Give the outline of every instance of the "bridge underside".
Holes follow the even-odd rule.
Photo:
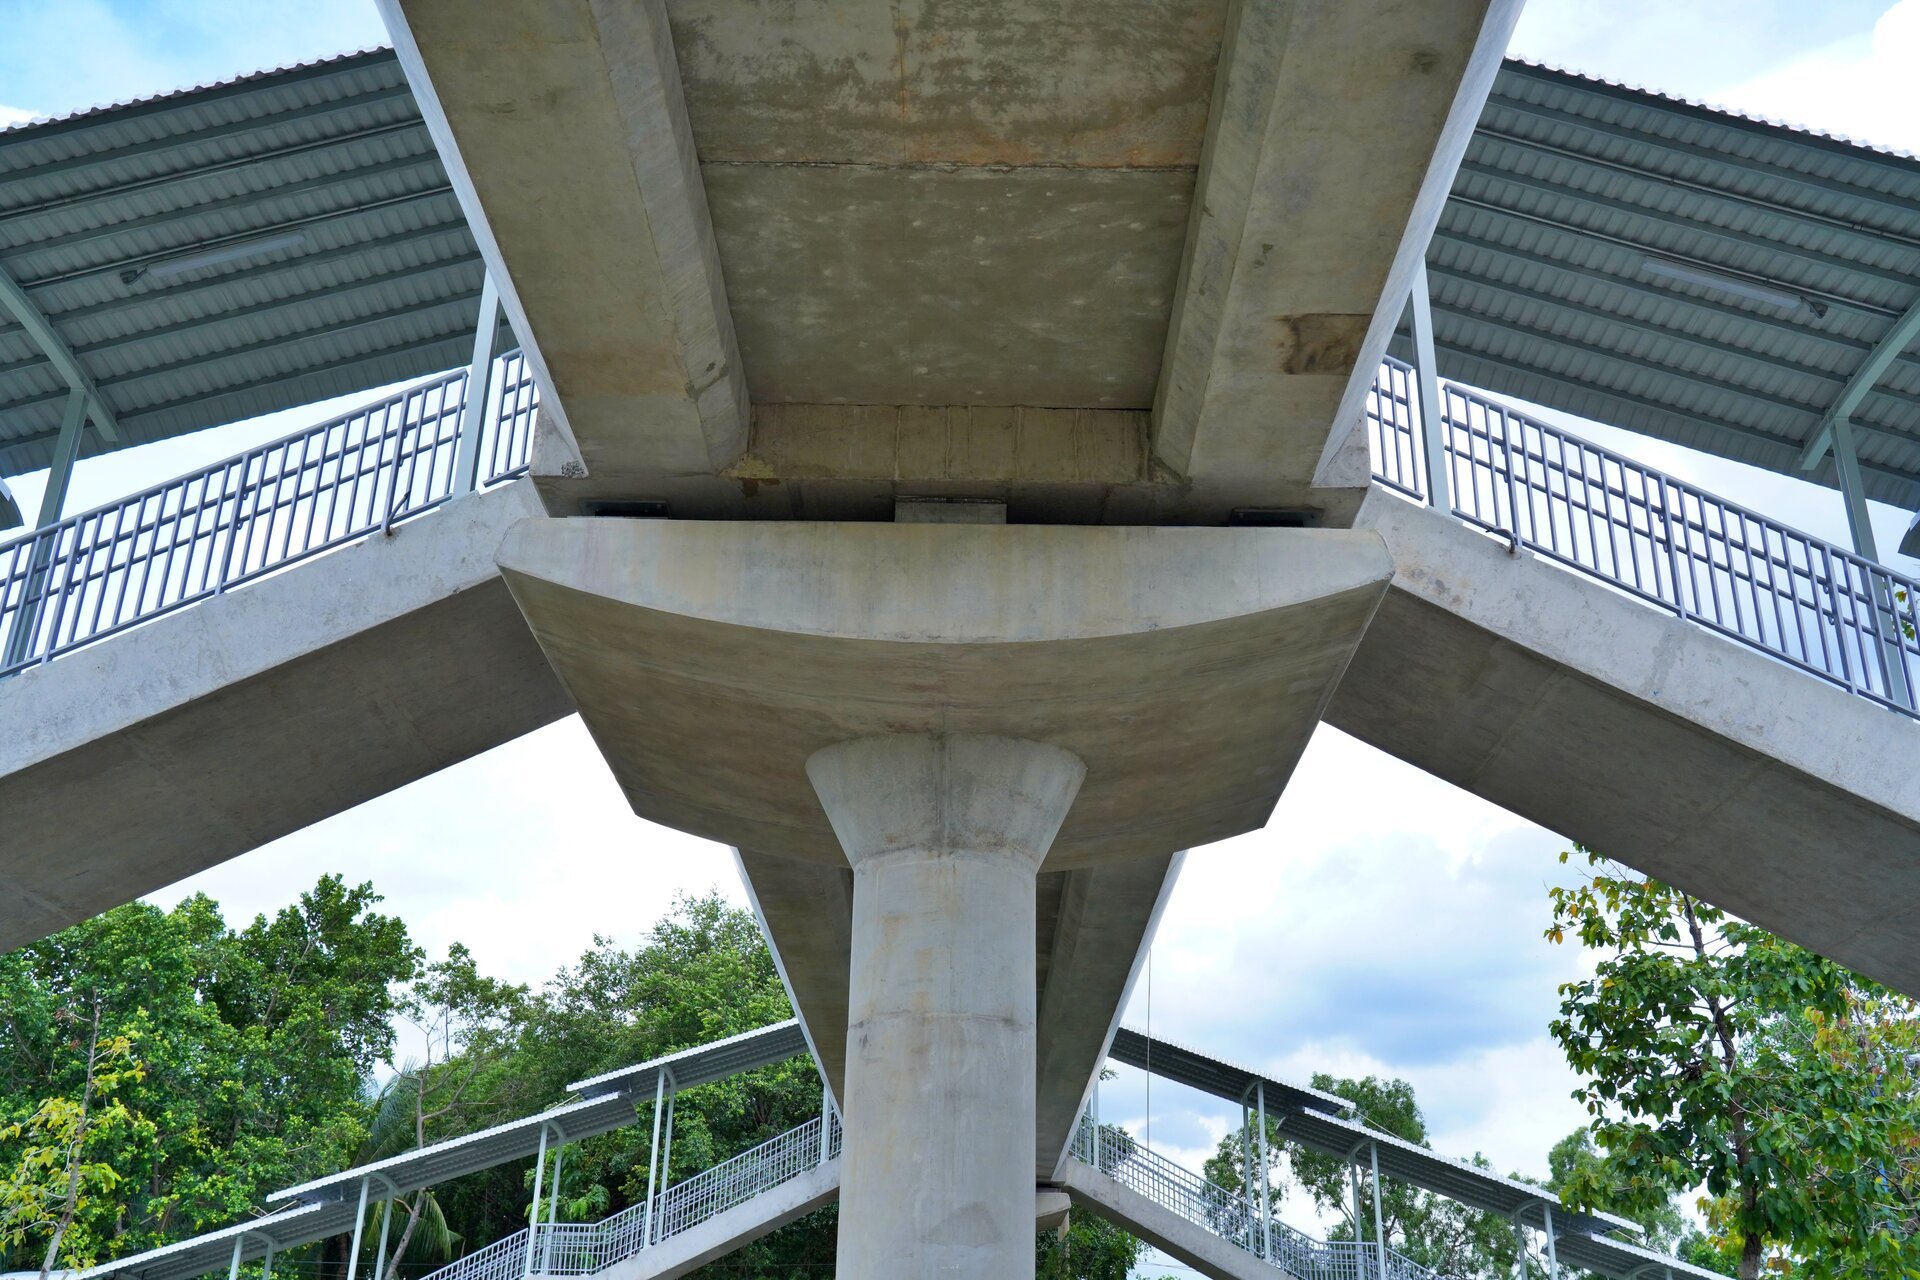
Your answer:
[[[1356,415],[1468,139],[1519,5],[1502,0],[1303,6],[1260,0],[1141,5],[1134,0],[808,3],[757,9],[750,21],[723,0],[571,1],[494,5],[483,24],[452,0],[385,0],[388,23],[515,324],[549,390],[550,446],[534,467],[556,515],[595,501],[666,500],[675,515],[847,519],[886,517],[894,495],[954,492],[1009,500],[1018,521],[1222,521],[1234,507],[1310,508],[1327,524],[1349,520],[1367,480]]]

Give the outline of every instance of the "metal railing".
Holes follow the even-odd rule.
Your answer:
[[[1372,1242],[1320,1241],[1270,1215],[1263,1223],[1260,1208],[1249,1198],[1226,1189],[1146,1148],[1128,1135],[1109,1127],[1097,1128],[1091,1118],[1083,1114],[1069,1154],[1154,1203],[1301,1280],[1381,1280],[1384,1253],[1384,1280],[1446,1280],[1436,1272],[1390,1248],[1383,1251]]]
[[[1904,715],[1920,717],[1920,637],[1920,582],[1554,427],[1473,391],[1440,385],[1447,507],[1460,520],[1735,640]],[[1367,413],[1376,481],[1408,497],[1425,502],[1431,492],[1413,369],[1389,358],[1376,378]]]
[[[532,1229],[531,1253],[526,1228],[430,1273],[422,1280],[519,1280],[528,1275],[579,1276],[593,1274],[666,1241],[840,1156],[843,1134],[836,1114],[826,1134],[827,1150],[821,1152],[822,1119],[816,1118],[659,1193],[650,1209],[644,1201],[594,1223],[542,1223]]]
[[[485,404],[472,422],[481,435],[463,451],[459,440],[469,374],[460,369],[361,408],[0,545],[0,676],[18,671],[418,516],[470,488],[486,488],[526,473],[537,397],[531,375],[517,350],[495,360]]]

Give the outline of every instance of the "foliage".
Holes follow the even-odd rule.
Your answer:
[[[1142,1243],[1098,1216],[1074,1211],[1070,1216],[1068,1228],[1062,1236],[1043,1231],[1036,1236],[1036,1280],[1127,1280],[1144,1249]]]
[[[21,1143],[18,1162],[0,1190],[0,1248],[13,1249],[45,1240],[39,1272],[42,1280],[56,1264],[80,1268],[96,1263],[106,1242],[87,1229],[73,1230],[84,1209],[92,1219],[97,1202],[110,1196],[122,1179],[110,1161],[96,1157],[110,1150],[115,1139],[133,1130],[136,1141],[150,1136],[118,1096],[122,1086],[143,1076],[128,1036],[101,1037],[99,1007],[96,1002],[86,1028],[87,1060],[80,1099],[55,1096],[44,1098],[28,1119],[0,1128],[0,1140]]]
[[[139,1070],[118,1081],[114,1100],[131,1120],[99,1130],[88,1156],[115,1171],[114,1195],[88,1197],[76,1208],[71,1239],[123,1255],[225,1224],[249,1213],[269,1191],[337,1169],[353,1155],[366,1126],[365,1084],[375,1065],[390,1054],[399,985],[413,976],[419,959],[400,922],[373,911],[378,895],[329,876],[277,915],[230,930],[212,900],[196,895],[167,912],[142,902],[116,909],[0,958],[0,1168],[18,1167],[28,1136],[23,1126],[45,1097],[79,1097],[88,1073],[88,1040],[71,1029],[97,1006],[102,1039],[138,1046]],[[0,1266],[40,1265],[17,1244],[0,1249]]]
[[[1677,1193],[1704,1186],[1713,1251],[1738,1255],[1737,1274],[1750,1280],[1769,1266],[1811,1278],[1920,1275],[1920,1236],[1913,1233],[1920,1098],[1913,1075],[1914,1006],[1856,975],[1657,881],[1640,878],[1583,849],[1593,873],[1583,885],[1553,889],[1552,942],[1572,937],[1603,955],[1592,978],[1566,984],[1551,1032],[1584,1082],[1574,1096],[1586,1106],[1604,1160],[1569,1170],[1564,1194],[1573,1202],[1642,1216],[1658,1212]]]

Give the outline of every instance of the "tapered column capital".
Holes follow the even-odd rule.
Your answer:
[[[1078,756],[1062,748],[1030,740],[972,734],[905,734],[862,737],[821,749],[807,759],[807,773],[849,861],[855,866],[898,854],[987,855],[1015,857],[1037,870],[1078,792],[1087,770]]]

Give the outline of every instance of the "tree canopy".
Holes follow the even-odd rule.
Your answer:
[[[1576,939],[1600,956],[1593,976],[1565,984],[1551,1032],[1582,1081],[1574,1096],[1586,1106],[1601,1158],[1569,1168],[1564,1191],[1571,1201],[1638,1217],[1660,1212],[1675,1195],[1704,1187],[1710,1258],[1732,1256],[1738,1276],[1752,1280],[1768,1267],[1810,1278],[1920,1276],[1920,1096],[1915,1005],[1842,967],[1733,917],[1671,886],[1635,874],[1581,848],[1590,873],[1582,884],[1552,889],[1551,942]]]

